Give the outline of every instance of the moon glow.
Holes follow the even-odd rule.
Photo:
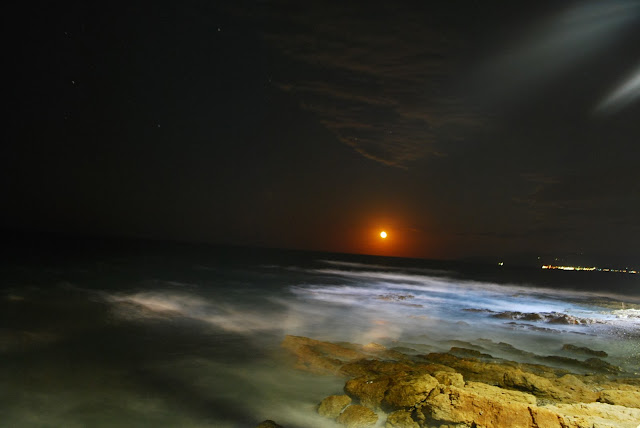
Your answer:
[[[380,233],[380,237],[384,239],[387,238],[387,233],[385,231],[381,231]]]

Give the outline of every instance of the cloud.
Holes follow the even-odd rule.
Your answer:
[[[366,10],[349,3],[309,2],[303,7],[287,9],[287,15],[273,11],[272,24],[265,38],[278,55],[285,56],[292,63],[276,77],[277,85],[297,99],[303,108],[313,113],[325,127],[341,141],[365,157],[389,166],[406,167],[413,161],[428,156],[442,156],[447,150],[443,147],[448,141],[462,138],[462,130],[481,123],[477,116],[465,110],[460,100],[444,94],[450,69],[448,53],[453,47],[452,37],[439,30],[430,28],[414,13],[399,6],[367,6]]]
[[[636,70],[619,84],[600,102],[596,108],[596,113],[613,113],[618,111],[637,101],[640,97],[640,65]]]
[[[500,53],[488,59],[485,64],[478,72],[482,86],[482,91],[491,91],[492,97],[510,101],[526,99],[522,93],[538,91],[542,87],[559,78],[565,78],[565,87],[580,83],[584,78],[585,69],[602,68],[615,66],[603,62],[601,58],[607,49],[619,49],[624,40],[627,30],[637,24],[640,16],[640,3],[636,0],[622,0],[614,2],[606,2],[590,0],[564,6],[561,11],[536,22],[535,26],[529,28],[520,36],[514,37],[514,42],[501,49]],[[596,111],[601,112],[615,108],[622,108],[638,95],[638,79],[637,74],[625,82],[599,104]],[[635,44],[631,49],[627,49],[620,56],[635,55]]]
[[[640,184],[636,178],[637,172],[623,161],[614,166],[584,169],[578,172],[557,174],[552,176],[545,174],[523,174],[522,178],[533,185],[530,193],[518,198],[512,198],[515,204],[525,209],[530,215],[531,223],[526,226],[526,231],[532,238],[544,236],[552,238],[554,234],[558,237],[570,237],[572,242],[582,242],[586,245],[596,245],[600,238],[608,240],[618,240],[618,246],[635,236],[640,237],[640,229],[637,224],[637,217],[640,210]]]

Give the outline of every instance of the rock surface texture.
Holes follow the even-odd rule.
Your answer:
[[[332,344],[289,335],[282,344],[295,358],[295,367],[317,373],[329,373],[347,378],[344,388],[345,395],[329,396],[318,405],[318,413],[346,427],[366,427],[375,426],[380,416],[386,428],[461,428],[465,427],[488,428],[589,428],[602,427],[637,428],[640,424],[640,379],[616,378],[611,365],[605,362],[587,374],[572,374],[566,370],[535,364],[527,364],[495,359],[486,353],[461,352],[459,348],[452,349],[452,353],[433,353],[425,355],[409,355],[377,345]]]

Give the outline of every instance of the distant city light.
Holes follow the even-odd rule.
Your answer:
[[[571,266],[542,265],[542,269],[554,270],[577,271],[593,271],[610,272],[623,273],[636,274],[639,272],[635,270],[623,269],[617,269],[605,268],[593,267]]]

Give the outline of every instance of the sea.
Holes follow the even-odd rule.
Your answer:
[[[314,408],[325,396],[342,393],[344,379],[299,371],[280,345],[287,334],[325,341],[381,345],[417,355],[448,351],[454,346],[475,349],[509,360],[534,363],[539,356],[567,356],[566,345],[607,352],[603,360],[620,368],[620,377],[640,377],[640,274],[548,270],[479,264],[329,253],[139,241],[108,242],[71,240],[59,245],[57,241],[5,250],[0,267],[0,427],[252,427],[269,418],[286,427],[333,427],[333,423],[317,415]]]

